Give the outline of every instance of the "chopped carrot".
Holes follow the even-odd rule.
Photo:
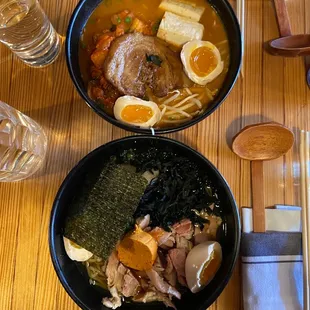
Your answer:
[[[93,40],[94,44],[96,44],[101,36],[104,34],[108,33],[111,31],[108,29],[103,30],[102,32],[94,34],[93,36]]]
[[[144,29],[142,33],[145,35],[153,35],[153,32],[150,26],[147,25]]]
[[[110,47],[111,43],[115,38],[115,34],[113,33],[106,33],[99,37],[97,42],[96,47],[98,49],[105,50],[103,49],[108,49]]]
[[[105,60],[108,54],[108,49],[104,50],[102,50],[96,49],[91,55],[91,59],[94,64],[97,68],[102,68]]]
[[[103,90],[101,88],[97,87],[92,87],[91,89],[91,93],[93,97],[93,98],[98,99],[99,99],[103,98],[104,94]]]
[[[125,28],[124,24],[121,24],[116,27],[115,36],[117,37],[122,36],[125,32]]]
[[[107,56],[109,47],[110,47],[111,43],[115,38],[115,33],[110,32],[106,32],[97,37],[96,48],[92,54],[91,55],[91,59],[95,66],[99,68],[102,68],[104,61]]]
[[[150,35],[152,34],[152,30],[150,26],[149,25],[145,23],[141,20],[136,17],[133,20],[132,24],[130,28],[130,31],[135,32],[139,32],[146,35]]]
[[[119,13],[119,15],[122,19],[129,15],[131,13],[130,10],[125,9],[124,11],[123,9],[123,11]]]
[[[119,12],[121,13],[115,14],[111,17],[111,21],[113,25],[118,25],[125,21],[124,20],[131,12],[128,10],[122,10],[124,11]]]

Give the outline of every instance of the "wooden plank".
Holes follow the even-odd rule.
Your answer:
[[[246,1],[246,15],[245,48],[244,62],[246,64],[244,69],[245,73],[245,77],[242,84],[242,97],[241,126],[242,128],[248,125],[260,122],[261,120],[262,104],[262,59],[263,51],[262,46],[263,32],[263,5],[262,1]],[[250,165],[248,161],[242,160],[241,163],[241,191],[243,194],[241,197],[241,206],[251,206],[250,175]]]
[[[46,164],[38,175],[24,182],[8,184],[0,183],[0,288],[1,292],[0,309],[53,309],[57,310],[78,309],[59,283],[50,261],[48,245],[48,231],[50,211],[56,193],[62,181],[70,169],[91,150],[108,141],[132,134],[112,126],[90,110],[76,92],[68,75],[63,50],[61,56],[53,66],[41,70],[31,69],[20,62],[8,49],[0,45],[0,99],[28,114],[47,129],[49,138],[49,148]],[[168,136],[183,142],[200,151],[216,165],[230,184],[239,206],[251,206],[250,175],[250,163],[239,159],[230,151],[229,141],[238,130],[247,125],[268,119],[283,122],[297,133],[299,128],[310,130],[310,93],[305,84],[305,73],[302,59],[286,59],[269,56],[264,52],[262,43],[278,34],[271,0],[248,0],[246,4],[245,76],[243,80],[239,80],[231,95],[217,111],[201,123],[184,131]],[[265,174],[265,205],[284,202],[288,204],[299,204],[299,192],[298,151],[296,146],[285,158],[264,164]],[[78,0],[51,1],[42,0],[41,3],[58,32],[64,36],[70,16]],[[240,266],[238,265],[230,282],[217,301],[209,308],[213,310],[232,309],[242,309]],[[306,0],[287,1],[287,5],[293,33],[301,33],[310,32],[310,2]]]
[[[284,72],[284,58],[270,55],[263,51],[263,70],[262,101],[262,121],[274,121],[283,124],[284,122],[284,80],[283,76]],[[284,203],[284,184],[283,157],[275,160],[264,162],[264,185],[265,199],[264,203],[266,207]],[[263,4],[263,42],[267,42],[279,36],[279,31],[275,16],[275,10],[273,5],[273,1],[265,1]]]
[[[239,173],[241,165],[241,161],[231,150],[231,144],[233,136],[241,129],[241,122],[239,118],[242,104],[242,95],[241,91],[242,87],[242,79],[239,79],[230,95],[222,106],[219,111],[220,115],[219,123],[221,128],[227,128],[227,130],[219,130],[219,141],[218,168],[228,183],[234,195],[238,206],[240,207],[240,197],[242,193],[240,189],[241,179],[241,174]],[[241,295],[241,279],[240,274],[241,270],[240,262],[238,261],[231,279],[221,295],[220,296],[217,301],[217,309],[225,309],[229,303],[231,309],[241,309],[242,302]]]
[[[0,268],[1,272],[0,285],[0,289],[2,293],[2,297],[0,299],[0,309],[11,309],[12,300],[15,275],[15,267],[17,247],[17,243],[16,241],[19,229],[19,214],[20,196],[19,194],[22,188],[22,183],[12,185],[8,183],[6,184],[1,184],[0,187],[1,193],[6,193],[6,195],[1,194],[0,205],[0,248],[1,252],[0,259]]]
[[[305,72],[302,58],[284,58],[284,97],[285,119],[285,124],[289,127],[293,128],[296,136],[298,136],[298,132],[297,128],[302,129],[307,129],[307,97],[306,92],[309,92],[305,82]],[[299,171],[294,167],[293,163],[298,161],[298,155],[297,144],[295,144],[293,151],[288,154],[285,158],[286,165],[285,174],[285,181],[284,185],[286,189],[285,194],[285,203],[290,204],[300,204],[299,175]],[[291,20],[292,34],[304,33],[305,29],[305,5],[307,1],[301,0],[297,0],[293,3],[289,1],[287,3],[288,12]]]
[[[205,156],[217,167],[218,161],[218,148],[219,118],[219,110],[217,110],[205,120],[197,125],[198,129],[197,138],[197,150]]]

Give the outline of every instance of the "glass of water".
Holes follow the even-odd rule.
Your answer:
[[[9,182],[22,180],[32,175],[39,169],[43,162],[47,151],[47,138],[42,128],[33,120],[19,111],[0,101],[0,182]]]
[[[49,65],[56,59],[59,54],[61,46],[59,36],[56,32],[39,4],[37,0],[0,0],[0,41],[6,45],[23,61],[30,66],[39,67],[43,67]]]

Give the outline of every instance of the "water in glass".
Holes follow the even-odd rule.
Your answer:
[[[32,66],[41,67],[45,66],[53,62],[59,54],[61,45],[59,36],[56,32],[39,4],[36,0],[0,0],[0,42],[5,44],[20,58],[27,64]]]
[[[8,182],[21,180],[27,178],[38,170],[42,164],[46,155],[47,145],[47,138],[41,126],[27,116],[6,104],[0,101],[0,182]]]

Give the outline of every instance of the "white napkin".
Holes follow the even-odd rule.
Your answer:
[[[244,310],[302,310],[303,286],[302,274],[303,268],[302,264],[301,229],[301,212],[299,207],[287,207],[277,206],[277,209],[266,209],[266,229],[273,232],[259,233],[252,233],[252,210],[247,208],[242,208],[242,216],[243,230],[241,248]]]
[[[297,232],[302,232],[301,219],[301,212],[300,207],[296,207],[290,206],[285,209],[281,206],[277,206],[277,209],[266,209],[265,215],[266,219],[266,231],[276,231]],[[253,232],[252,208],[242,208],[242,228],[243,232],[248,233]]]

